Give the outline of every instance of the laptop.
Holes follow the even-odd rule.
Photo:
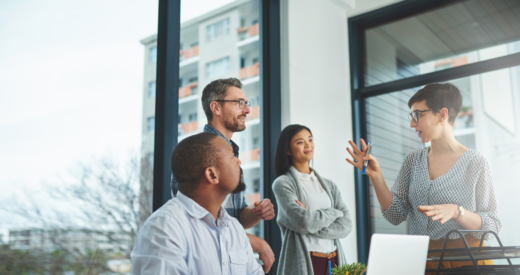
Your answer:
[[[372,234],[367,267],[367,275],[424,275],[425,271],[429,240],[429,236],[413,235],[387,234]]]

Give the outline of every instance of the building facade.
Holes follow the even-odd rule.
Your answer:
[[[244,177],[247,187],[245,194],[248,203],[259,201],[261,197],[261,175],[260,152],[261,148],[260,105],[259,46],[258,1],[245,0],[237,1],[182,23],[181,27],[179,91],[178,141],[196,133],[202,132],[207,120],[201,104],[202,89],[214,79],[233,77],[240,79],[243,85],[242,89],[251,104],[251,112],[247,117],[245,131],[235,134],[232,139],[240,148],[240,158],[244,172]],[[141,40],[145,48],[145,59],[143,91],[142,140],[142,155],[144,160],[153,163],[154,141],[155,102],[157,46],[157,36],[153,35]],[[262,235],[262,223],[248,231],[253,234]]]

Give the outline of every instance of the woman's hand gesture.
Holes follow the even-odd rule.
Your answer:
[[[428,205],[418,206],[417,210],[422,213],[433,221],[437,220],[442,224],[446,223],[451,219],[455,219],[458,217],[459,213],[458,205],[452,204],[444,204],[442,205]]]
[[[364,140],[360,138],[360,142],[362,147],[362,151],[358,148],[356,144],[350,140],[349,142],[352,148],[347,147],[347,151],[351,156],[353,160],[346,158],[347,162],[362,171],[365,160],[369,160],[365,174],[369,176],[371,179],[375,176],[381,175],[381,170],[379,165],[375,157],[371,155],[366,156],[367,146]]]

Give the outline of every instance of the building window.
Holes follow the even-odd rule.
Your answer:
[[[153,115],[152,117],[148,117],[146,121],[146,128],[148,133],[153,132],[155,129],[155,118]]]
[[[156,62],[157,60],[157,46],[154,46],[149,49],[149,63]]]
[[[212,79],[221,76],[225,74],[229,71],[229,57],[226,57],[206,64],[206,78],[208,79]]]
[[[197,113],[191,113],[193,114],[189,114],[189,122],[192,122],[197,120]]]
[[[156,93],[156,81],[152,81],[148,83],[148,97],[154,97]]]
[[[229,32],[229,18],[223,20],[207,26],[206,29],[206,34],[207,40],[208,42],[213,40],[223,35],[227,35]]]
[[[243,56],[241,56],[240,59],[240,68],[242,68],[246,67],[246,58]]]

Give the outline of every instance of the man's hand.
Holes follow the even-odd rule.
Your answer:
[[[256,216],[264,220],[270,220],[274,218],[275,216],[274,207],[272,203],[271,204],[270,199],[264,199],[262,200],[254,203],[254,207],[252,211]]]
[[[274,254],[271,248],[267,243],[266,241],[256,236],[250,234],[246,234],[249,238],[253,251],[259,254],[259,258],[263,263],[262,267],[264,271],[264,273],[268,273],[270,270],[275,260]]]
[[[245,229],[251,228],[258,224],[262,220],[272,220],[275,216],[273,205],[270,201],[270,199],[265,199],[258,202],[256,202],[252,205],[250,205],[242,210],[240,214],[240,222]]]

